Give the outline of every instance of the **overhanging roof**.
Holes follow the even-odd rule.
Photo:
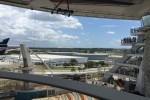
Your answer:
[[[69,9],[74,11],[73,15],[78,16],[96,17],[99,18],[107,18],[124,19],[130,19],[134,20],[142,18],[141,17],[141,16],[150,11],[150,0],[69,0]],[[3,4],[20,7],[24,8],[28,8],[30,9],[43,11],[50,12],[56,7],[61,0],[0,0],[0,3]],[[67,9],[67,0],[63,0],[62,4],[59,5],[58,8],[65,9]],[[55,10],[54,13],[56,12]]]

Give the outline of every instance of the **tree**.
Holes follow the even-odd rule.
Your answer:
[[[110,65],[107,63],[105,63],[104,67],[108,67]]]
[[[81,70],[85,71],[86,69],[86,67],[85,67]]]
[[[102,61],[97,62],[103,66],[106,64],[104,63],[106,62]]]
[[[79,72],[84,69],[82,69],[82,68],[78,67]]]
[[[72,72],[76,71],[76,69],[74,68],[72,68],[71,71]]]
[[[75,59],[71,59],[70,61],[70,65],[74,66],[78,64],[78,61]]]
[[[97,67],[101,65],[102,66],[108,66],[108,64],[107,64],[103,61],[96,62],[92,61],[89,61],[83,65],[87,66],[85,67],[88,68],[92,68]]]
[[[100,65],[98,62],[95,62],[94,64],[96,67]]]
[[[70,64],[65,62],[64,64],[63,62],[63,66],[66,66],[64,67],[69,66],[70,66]]]
[[[88,68],[93,68],[94,66],[94,62],[92,61],[88,61],[87,64]]]

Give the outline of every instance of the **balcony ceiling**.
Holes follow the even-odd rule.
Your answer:
[[[121,19],[126,19],[137,20],[141,18],[141,16],[148,12],[150,12],[150,0],[4,0],[0,0],[1,5],[2,4],[14,6],[31,9],[34,10],[38,10],[48,12],[59,13],[64,14],[69,13],[65,11],[73,12],[72,15],[75,16],[80,16],[91,17],[102,18]],[[62,2],[55,10],[55,7],[62,1]],[[69,4],[69,9],[68,11],[68,6]],[[68,5],[67,4],[68,2]]]

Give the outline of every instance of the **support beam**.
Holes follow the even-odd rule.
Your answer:
[[[25,45],[26,44],[20,44],[21,54],[22,52],[23,63],[23,67],[22,72],[27,74],[31,73],[29,72],[33,70],[29,69],[33,66],[31,59],[30,54],[28,50]],[[24,89],[27,90],[29,89],[29,82],[25,82],[23,83],[24,85]]]
[[[142,70],[143,74],[142,78],[143,80],[142,79],[143,84],[142,82],[143,87],[143,91],[145,96],[150,97],[150,88],[149,90],[150,86],[150,82],[149,84],[150,80],[150,30],[149,29],[145,29],[148,31],[145,31],[145,35],[146,34],[144,42],[145,42],[144,55],[143,62],[143,66]]]

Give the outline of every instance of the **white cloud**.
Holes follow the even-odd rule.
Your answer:
[[[88,35],[85,33],[80,33],[83,35]]]
[[[79,28],[81,29],[83,28],[82,25],[78,20],[78,19],[75,18],[71,16],[71,17],[64,16],[64,15],[53,14],[37,11],[32,12],[34,11],[28,11],[27,10],[26,15],[29,19],[38,21],[39,22],[44,21],[44,23],[48,23],[50,27],[51,26],[53,28],[71,28],[75,29]]]
[[[60,37],[66,40],[78,39],[80,37],[76,36],[74,36],[65,34]]]
[[[47,13],[46,12],[34,11],[34,14],[33,11],[28,11],[27,10],[26,15],[29,19],[41,21],[45,21],[58,22],[65,20],[63,18],[65,17],[63,15],[59,15]]]
[[[99,27],[103,28],[113,28],[118,26],[116,25],[104,25]]]
[[[111,34],[112,35],[116,34],[116,33],[112,31],[108,31],[107,34]]]
[[[69,35],[66,33],[62,33],[64,32],[60,29],[62,28],[71,29],[82,29],[82,24],[76,18],[72,17],[68,17],[61,15],[52,15],[49,13],[44,13],[44,12],[28,10],[19,8],[2,5],[0,5],[0,23],[1,21],[0,28],[0,33],[2,37],[0,38],[10,37],[11,39],[11,44],[16,43],[23,41],[41,41],[45,43],[45,44],[49,46],[52,45],[61,46],[65,45],[66,42],[71,42],[78,41],[79,37],[74,35]],[[29,42],[28,44],[30,44]],[[35,18],[37,19],[34,19]],[[38,47],[38,44],[37,45]]]

